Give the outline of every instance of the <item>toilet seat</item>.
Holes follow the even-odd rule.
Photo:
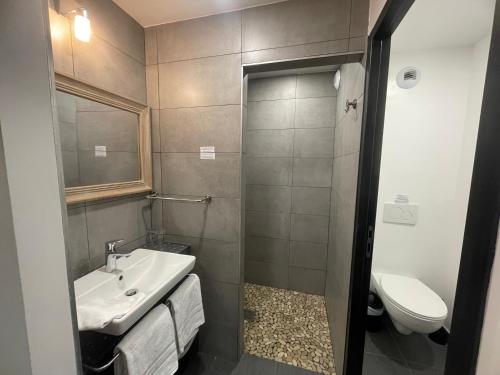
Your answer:
[[[431,322],[445,319],[447,315],[447,307],[443,300],[433,291],[418,279],[398,275],[384,274],[380,280],[380,285],[387,299],[398,309],[415,318]]]

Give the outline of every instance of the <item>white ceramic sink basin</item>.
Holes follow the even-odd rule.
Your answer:
[[[177,254],[144,249],[136,249],[127,257],[117,259],[117,269],[112,273],[105,272],[105,267],[96,270],[75,281],[75,291],[77,310],[80,304],[88,304],[96,300],[112,300],[126,298],[125,292],[134,289],[145,295],[140,301],[128,310],[126,314],[119,319],[115,319],[105,327],[95,331],[112,335],[121,335],[134,324],[153,306],[193,269],[195,262],[195,256]]]

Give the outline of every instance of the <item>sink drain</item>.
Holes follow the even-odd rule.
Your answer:
[[[127,290],[125,293],[126,296],[132,296],[138,293],[138,289],[129,289],[131,290]]]

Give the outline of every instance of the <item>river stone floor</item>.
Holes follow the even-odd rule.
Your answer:
[[[255,312],[255,320],[244,320],[245,334],[245,351],[250,354],[288,364],[323,374],[335,374],[334,362],[325,305],[324,297],[286,290],[246,283],[245,288],[244,308]]]

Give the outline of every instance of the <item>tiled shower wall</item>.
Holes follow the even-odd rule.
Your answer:
[[[197,259],[196,270],[201,279],[207,321],[201,332],[200,349],[235,360],[242,348],[240,326],[241,270],[242,254],[240,226],[241,204],[240,169],[241,147],[241,88],[242,64],[329,54],[363,53],[368,13],[368,0],[292,0],[285,2],[224,14],[146,28],[146,65],[148,103],[153,109],[153,169],[155,190],[161,193],[188,196],[212,195],[215,199],[208,205],[200,205],[166,202],[153,204],[153,226],[165,230],[171,239],[191,243]],[[215,160],[199,160],[200,146],[215,146]]]
[[[253,283],[323,295],[325,287],[328,234],[332,177],[335,113],[337,99],[333,81],[333,72],[285,76],[250,80],[248,90],[248,114],[246,123],[244,157],[246,176],[246,227],[245,250],[245,280]]]
[[[362,120],[365,68],[359,63],[341,65],[341,82],[337,98],[337,112],[335,134],[331,206],[330,211],[330,241],[328,249],[327,273],[325,295],[330,328],[334,350],[337,371],[341,373],[343,365],[346,329],[347,325],[349,291],[350,287],[351,267],[358,169],[361,135],[361,124]],[[351,109],[347,114],[344,110],[346,99],[358,99],[358,105],[356,110]]]
[[[55,71],[79,79],[117,94],[144,103],[146,99],[144,29],[135,21],[111,1],[60,0],[58,9],[54,5],[49,11]],[[127,197],[115,199],[68,206],[69,234],[69,261],[73,277],[77,278],[104,264],[104,242],[111,239],[125,238],[127,248],[133,248],[143,242],[146,231],[151,222],[151,215],[148,201],[140,197]],[[82,6],[88,8],[92,24],[92,40],[88,43],[82,43],[71,36],[70,19],[60,14]]]

